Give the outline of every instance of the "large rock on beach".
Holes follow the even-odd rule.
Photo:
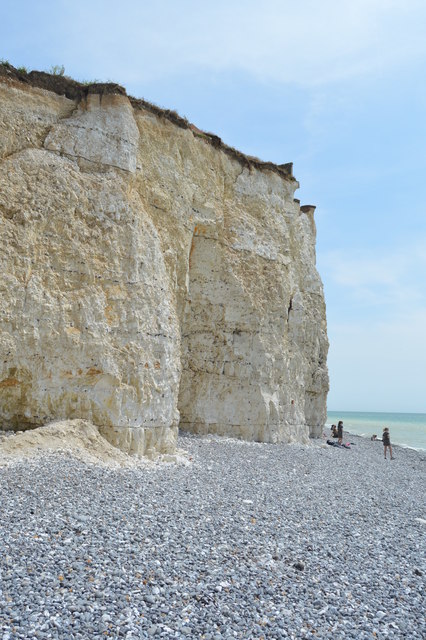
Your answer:
[[[289,165],[272,165],[245,156],[223,144],[216,136],[205,134],[175,114],[128,97],[119,85],[83,85],[41,73],[21,74],[4,64],[0,74],[0,218],[1,229],[0,326],[0,426],[9,429],[33,428],[54,420],[81,419],[93,422],[110,442],[127,452],[142,455],[149,449],[167,453],[174,449],[178,427],[197,433],[214,433],[267,442],[305,441],[320,434],[326,417],[326,396],[328,391],[326,318],[322,284],[316,269],[314,207],[301,205],[293,196],[298,186]]]

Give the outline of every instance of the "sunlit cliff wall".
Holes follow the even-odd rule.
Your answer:
[[[324,424],[328,388],[326,318],[322,284],[315,266],[315,227],[312,207],[301,207],[293,195],[298,186],[289,165],[276,166],[245,157],[175,115],[127,97],[118,85],[96,85],[86,88],[65,79],[35,73],[24,78],[4,67],[0,76],[0,269],[0,425],[4,428],[33,427],[60,418],[84,418],[93,422],[112,443],[131,453],[173,450],[178,427],[198,433],[215,433],[268,442],[300,441],[319,435]]]

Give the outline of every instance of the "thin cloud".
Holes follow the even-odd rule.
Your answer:
[[[420,309],[426,309],[426,288],[424,277],[426,262],[426,242],[398,248],[386,247],[381,254],[378,249],[366,251],[361,250],[353,251],[349,257],[343,250],[335,250],[321,256],[321,272],[324,278],[338,287],[344,295],[357,301],[362,301],[363,306],[374,306],[385,305],[397,307],[404,305],[414,305]]]
[[[405,2],[374,0],[343,1],[327,0],[320,3],[309,0],[297,3],[270,0],[261,4],[256,2],[223,2],[203,4],[202,12],[194,2],[184,2],[177,7],[167,2],[166,20],[163,8],[150,11],[145,23],[135,25],[135,31],[129,33],[129,42],[135,44],[134,37],[138,40],[141,50],[147,49],[158,53],[146,68],[149,73],[149,66],[161,73],[197,67],[217,71],[240,70],[270,81],[314,85],[340,81],[357,75],[378,72],[426,53],[423,25],[426,21],[426,7],[416,0]]]
[[[77,54],[86,61],[89,73],[113,75],[125,82],[143,81],[189,72],[242,72],[251,74],[263,82],[294,83],[309,87],[347,80],[356,76],[386,71],[425,55],[426,6],[421,0],[322,0],[302,0],[298,3],[282,0],[248,1],[233,0],[198,3],[193,0],[182,0],[178,3],[167,0],[159,4],[129,0],[124,0],[118,4],[109,0],[95,0],[89,3],[76,1],[71,4],[67,2],[42,2],[26,7],[24,14],[26,22],[39,24],[30,38],[39,40],[40,46],[49,41],[62,63],[75,62]],[[9,17],[3,23],[2,43],[10,45],[12,36],[13,12],[10,8]],[[41,10],[50,17],[42,23],[38,21]]]

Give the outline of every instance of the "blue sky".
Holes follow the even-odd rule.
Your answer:
[[[303,204],[316,204],[317,242],[317,264],[324,283],[328,316],[330,389],[328,404],[330,410],[426,412],[426,149],[426,2],[422,0],[265,0],[163,1],[57,0],[3,0],[0,27],[0,57],[17,66],[48,71],[53,65],[64,65],[66,74],[79,80],[114,80],[125,86],[130,94],[176,110],[202,129],[213,132],[243,152],[279,163],[292,161],[301,186],[297,194]]]

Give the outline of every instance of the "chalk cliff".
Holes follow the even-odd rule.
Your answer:
[[[315,266],[314,207],[302,207],[293,195],[298,186],[289,166],[263,163],[226,147],[216,136],[203,133],[176,115],[128,97],[119,85],[82,86],[68,79],[35,72],[21,75],[11,67],[0,67],[0,425],[4,428],[35,427],[55,419],[81,418],[95,423],[108,440],[129,453],[173,450],[178,427],[198,433],[215,433],[268,442],[303,441],[320,434],[325,417],[328,386],[326,318],[322,284]]]

